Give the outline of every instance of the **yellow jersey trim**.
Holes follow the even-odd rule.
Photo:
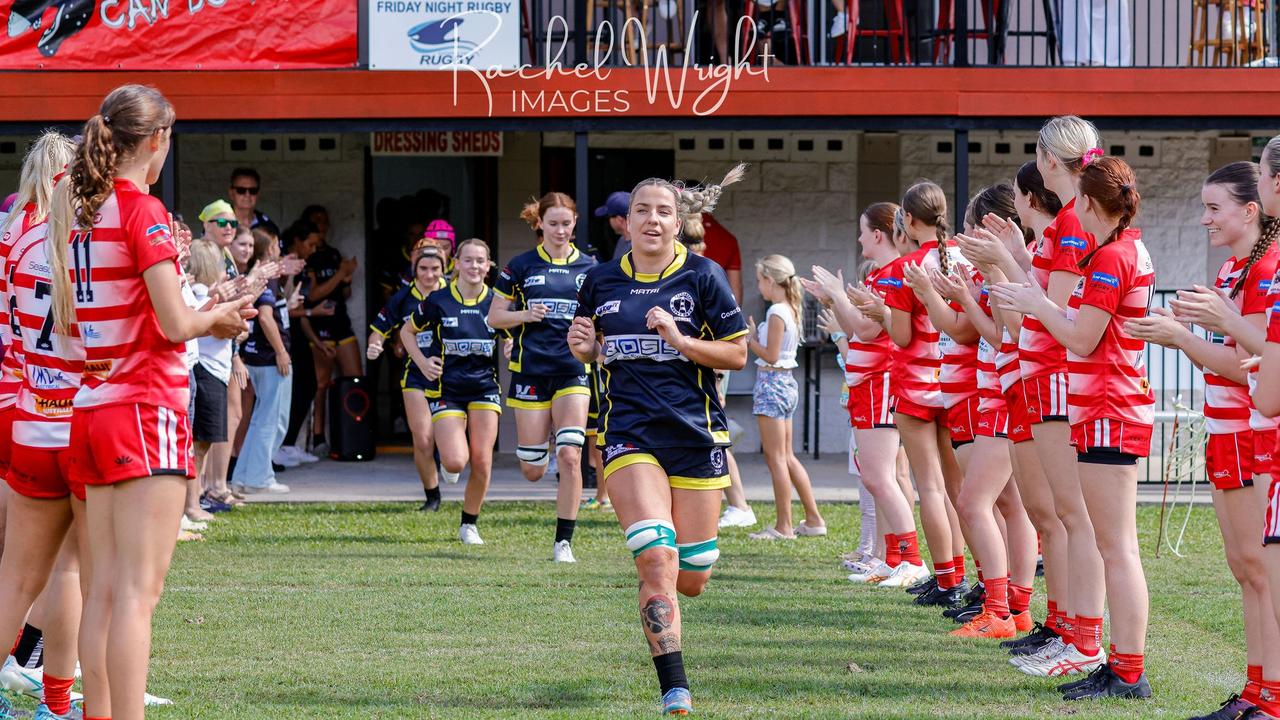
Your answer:
[[[635,272],[632,260],[632,251],[628,251],[620,261],[620,266],[624,274],[639,282],[651,283],[667,278],[683,267],[687,259],[688,251],[682,243],[675,242],[675,256],[669,265],[659,273],[645,273]]]
[[[565,258],[554,258],[549,255],[542,242],[536,248],[537,253],[542,260],[554,265],[567,265],[577,260],[580,256],[578,249],[571,244],[569,255]]]

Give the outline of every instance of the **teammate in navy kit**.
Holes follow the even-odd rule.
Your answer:
[[[644,180],[632,191],[628,227],[634,248],[619,259],[592,269],[583,283],[568,340],[573,355],[584,364],[602,358],[603,388],[598,443],[604,450],[605,478],[640,579],[639,600],[642,623],[660,682],[664,714],[687,715],[692,709],[681,653],[681,614],[674,594],[700,595],[719,555],[716,539],[721,490],[730,485],[724,454],[730,443],[727,420],[717,393],[715,370],[742,370],[746,361],[746,325],[723,270],[713,262],[693,254],[674,240],[686,217],[713,209],[723,187],[741,179],[744,166],[737,166],[717,185],[686,189],[658,179]]]
[[[369,326],[371,330],[367,345],[367,356],[370,361],[376,360],[383,352],[385,341],[407,320],[430,293],[448,286],[443,279],[444,259],[435,247],[426,247],[416,253],[413,265],[414,281],[396,291]],[[433,455],[434,445],[428,402],[424,392],[429,383],[399,344],[395,344],[394,351],[397,357],[406,357],[400,383],[405,405],[407,421],[412,434],[414,462],[424,489],[426,499],[420,510],[437,512],[441,498]]]
[[[456,256],[457,279],[447,288],[430,293],[407,320],[399,335],[416,369],[427,380],[424,392],[429,401],[434,432],[443,470],[455,477],[469,461],[472,467],[464,497],[459,536],[464,544],[483,544],[476,525],[489,482],[501,403],[495,359],[496,333],[485,320],[494,296],[484,281],[491,264],[488,246],[482,239],[463,240]]]
[[[557,562],[575,562],[571,546],[582,490],[581,455],[585,439],[590,396],[590,378],[586,366],[567,351],[566,334],[577,309],[577,294],[587,271],[597,262],[571,244],[577,217],[575,201],[562,193],[552,192],[525,206],[521,215],[538,233],[540,245],[513,258],[499,275],[488,321],[493,328],[508,331],[514,342],[509,365],[512,376],[506,403],[515,410],[517,430],[517,453],[526,480],[540,480],[549,461],[549,435],[554,428],[559,477],[557,496],[557,518],[553,557]]]

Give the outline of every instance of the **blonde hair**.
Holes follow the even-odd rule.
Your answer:
[[[31,218],[31,224],[38,224],[47,218],[52,202],[54,190],[54,177],[63,171],[74,155],[76,147],[71,140],[57,131],[46,130],[33,142],[24,159],[21,171],[18,191],[9,215],[0,229],[0,233],[8,232],[22,216],[23,210],[27,204],[35,204],[35,209]]]
[[[218,282],[225,272],[225,264],[221,250],[214,242],[204,238],[192,241],[188,263],[188,272],[196,282],[211,287]]]
[[[688,186],[659,178],[650,178],[643,180],[634,187],[631,193],[633,200],[638,191],[644,187],[655,186],[665,189],[671,192],[676,201],[677,214],[682,221],[687,222],[690,218],[703,212],[712,212],[716,206],[724,188],[743,179],[747,165],[742,162],[729,170],[718,184],[712,184]]]
[[[460,257],[463,249],[468,246],[478,246],[484,249],[487,258],[491,258],[491,252],[487,242],[479,238],[469,238],[458,243],[456,256]]]
[[[802,315],[802,303],[803,291],[792,261],[783,255],[773,254],[760,259],[756,264],[756,271],[762,276],[772,281],[784,289],[787,302],[795,313],[795,317],[798,323]]]
[[[56,328],[64,334],[75,320],[74,305],[66,255],[73,225],[91,230],[95,215],[114,190],[114,182],[119,160],[130,157],[150,136],[171,128],[175,118],[174,108],[156,88],[136,84],[117,87],[103,99],[98,112],[86,122],[82,131],[83,140],[77,149],[69,168],[67,182],[61,182],[55,189],[49,213],[49,242],[53,243],[49,257],[53,283],[52,310]]]
[[[1042,127],[1038,135],[1037,147],[1047,155],[1053,155],[1073,175],[1080,175],[1084,166],[1084,156],[1091,150],[1101,147],[1101,140],[1097,128],[1092,122],[1073,115],[1050,118]]]

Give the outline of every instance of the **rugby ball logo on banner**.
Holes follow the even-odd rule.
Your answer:
[[[451,70],[465,65],[482,71],[492,67],[513,68],[520,64],[520,9],[515,0],[369,0],[369,63],[372,70]]]

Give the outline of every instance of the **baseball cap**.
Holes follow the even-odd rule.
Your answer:
[[[423,237],[430,239],[441,239],[448,240],[453,248],[456,244],[455,231],[451,224],[442,219],[431,220],[424,233]]]
[[[198,215],[199,220],[203,222],[224,214],[234,216],[234,212],[230,204],[226,200],[219,199],[208,204]]]
[[[594,214],[597,217],[621,216],[625,217],[629,214],[630,200],[630,196],[629,192],[621,191],[615,191],[607,197],[605,204],[595,209]]]

